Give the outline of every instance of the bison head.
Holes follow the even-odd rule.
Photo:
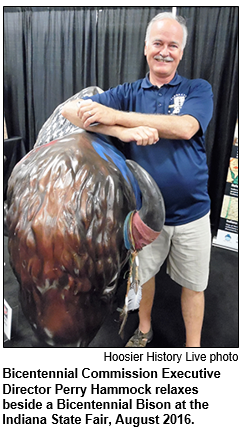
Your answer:
[[[133,162],[126,163],[124,157],[98,135],[81,131],[33,149],[16,165],[9,180],[7,221],[8,225],[10,262],[14,272],[20,284],[20,298],[23,310],[33,329],[40,339],[51,345],[61,346],[74,344],[85,347],[96,334],[108,312],[111,300],[115,291],[121,268],[129,256],[124,241],[124,223],[128,213],[136,209],[137,203],[138,184],[142,190],[143,204],[138,213],[143,224],[147,224],[151,230],[160,231],[164,221],[164,208],[160,193],[154,182],[145,171]],[[140,243],[140,231],[136,228],[134,233]],[[138,183],[132,174],[131,169],[135,173]]]

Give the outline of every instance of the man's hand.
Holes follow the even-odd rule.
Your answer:
[[[143,125],[132,127],[124,127],[120,125],[110,125],[113,121],[113,112],[116,113],[118,112],[90,100],[75,100],[67,103],[62,110],[62,115],[71,122],[78,127],[85,129],[89,131],[96,132],[116,137],[121,140],[127,143],[134,141],[137,145],[141,145],[143,146],[155,144],[159,139],[159,134],[156,128]],[[100,113],[102,119],[102,112],[107,112],[107,116],[105,113],[105,119],[101,120],[92,118]],[[99,125],[90,126],[86,124],[95,122]],[[89,117],[87,112],[91,112],[92,115]],[[77,115],[81,115],[83,119],[82,119]],[[79,102],[81,106],[77,106]],[[86,118],[90,118],[89,122]],[[103,123],[107,121],[107,124]],[[110,116],[111,110],[112,114]]]
[[[136,141],[138,145],[146,145],[155,143],[159,138],[170,139],[180,139],[189,140],[196,134],[200,127],[199,123],[192,115],[184,115],[180,116],[176,115],[144,114],[132,112],[125,112],[112,109],[91,100],[80,100],[69,101],[64,107],[62,111],[62,115],[75,125],[84,129],[92,131],[96,131],[92,125],[98,124],[105,127],[104,134],[114,136],[126,142],[132,141]],[[149,130],[157,132],[157,136],[152,141],[150,137],[147,141]],[[116,135],[118,127],[122,127],[123,133],[123,138]],[[128,138],[127,129],[132,131],[134,137],[132,139]],[[107,127],[115,127],[115,130],[106,130]],[[144,129],[146,133],[140,133]],[[135,134],[137,129],[139,133]],[[102,133],[104,131],[97,131]]]
[[[144,126],[140,126],[138,127],[130,128],[118,127],[118,132],[117,137],[121,140],[128,143],[128,142],[135,141],[137,145],[139,145],[143,146],[155,144],[159,139],[158,131],[155,129],[150,127]]]
[[[78,102],[79,106],[77,110],[77,114],[78,118],[82,121],[84,130],[94,123],[100,123],[108,126],[112,126],[116,124],[116,111],[103,105],[89,99],[87,100],[81,100]]]

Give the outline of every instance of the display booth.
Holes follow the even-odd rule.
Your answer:
[[[234,137],[232,151],[230,159],[226,183],[225,190],[220,219],[218,232],[216,237],[214,238],[213,243],[214,245],[229,249],[238,252],[238,189],[238,169],[239,165],[238,160],[238,123],[237,121]]]

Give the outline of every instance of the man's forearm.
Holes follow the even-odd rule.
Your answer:
[[[116,137],[126,142],[135,141],[139,144],[154,144],[159,138],[172,139],[183,139],[188,140],[199,130],[199,123],[195,118],[189,115],[177,116],[158,114],[145,114],[130,112],[125,112],[112,109],[88,100],[83,102],[78,113],[78,105],[77,101],[70,102],[65,105],[62,111],[63,116],[75,125],[84,129]],[[98,125],[92,126],[93,122],[98,122]],[[150,140],[149,138],[150,131]]]
[[[62,111],[62,115],[72,123],[78,127],[92,132],[99,133],[115,137],[127,143],[133,141],[138,145],[151,145],[155,143],[159,140],[159,136],[157,130],[153,128],[145,126],[133,127],[125,127],[121,125],[116,124],[112,125],[108,125],[101,123],[96,124],[98,125],[91,125],[87,127],[84,127],[84,122],[77,114],[77,101],[72,101],[74,102],[69,102],[63,107]]]
[[[109,126],[101,124],[97,124],[92,126],[91,126],[86,129],[88,131],[104,134],[108,136],[115,137],[119,139],[121,139],[121,133],[124,128],[124,127],[119,125]]]
[[[116,111],[116,123],[124,127],[135,127],[143,125],[157,129],[159,134],[159,138],[174,139],[184,139],[188,140],[198,131],[199,127],[199,123],[195,118],[188,115],[178,116],[174,116],[158,114],[145,114],[130,112],[126,112]]]
[[[74,125],[83,129],[84,128],[83,123],[83,122],[77,115],[77,101],[72,101],[74,102],[68,102],[63,108],[61,114],[67,119]],[[118,125],[110,126],[99,124],[97,125],[93,126],[87,128],[87,130],[119,138],[119,132],[123,127]]]
[[[97,122],[109,126],[119,125],[125,128],[149,127],[158,131],[158,135],[162,138],[171,139],[183,139],[188,140],[199,130],[199,123],[194,117],[187,115],[180,116],[159,114],[144,114],[132,112],[126,112],[113,109],[91,100],[85,100],[87,101],[82,101],[77,113],[79,118],[82,120],[86,130],[92,123]]]

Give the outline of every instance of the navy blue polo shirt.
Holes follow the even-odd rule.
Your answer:
[[[152,85],[147,76],[133,83],[126,83],[91,97],[95,101],[112,108],[123,111],[153,114],[176,115],[190,115],[196,118],[200,125],[199,131],[189,140],[180,140],[160,139],[155,145],[143,146],[137,146],[135,142],[130,142],[128,156],[140,164],[154,178],[162,193],[166,208],[166,225],[181,225],[196,220],[207,214],[210,209],[210,201],[207,188],[208,184],[208,166],[207,168],[204,134],[212,116],[213,108],[213,98],[212,89],[209,83],[202,79],[189,80],[176,74],[171,82],[160,87]]]

